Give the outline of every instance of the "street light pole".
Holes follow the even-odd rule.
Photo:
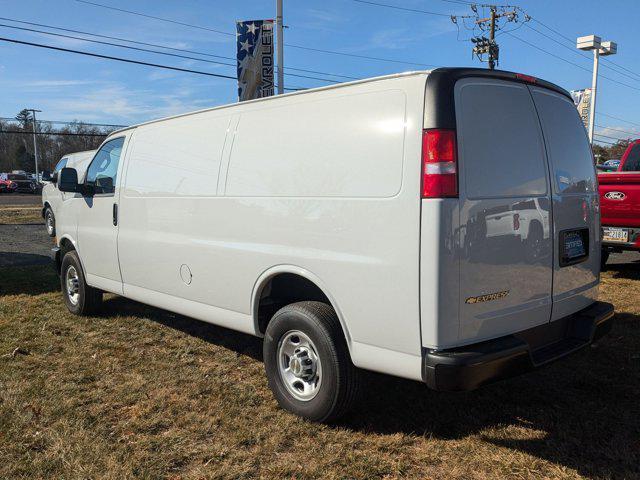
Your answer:
[[[277,72],[278,83],[277,88],[278,94],[284,94],[284,73],[283,66],[284,62],[283,58],[284,54],[283,29],[283,0],[276,0],[277,4],[276,20],[277,36]]]
[[[31,112],[32,112],[33,132],[34,155],[35,167],[35,176],[37,183],[39,180],[38,161],[37,142],[36,137],[37,133],[36,112],[41,112],[40,110],[34,109],[26,109]]]
[[[597,81],[600,56],[605,56],[617,54],[617,43],[610,41],[602,42],[600,37],[593,35],[578,37],[576,45],[578,49],[586,51],[593,50],[594,60],[592,78],[588,132],[589,141],[593,145],[596,109],[596,103]]]
[[[599,49],[594,49],[593,52],[594,59],[593,68],[592,79],[591,96],[590,109],[589,126],[588,137],[591,144],[593,144],[593,139],[595,123],[596,101],[597,82],[599,63],[599,55],[600,57]]]

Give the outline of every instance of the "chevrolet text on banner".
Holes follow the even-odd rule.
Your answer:
[[[274,67],[273,20],[255,20],[249,21],[236,22],[237,34],[237,63],[238,95],[239,101],[255,99],[274,95]]]
[[[570,92],[585,127],[588,132],[589,126],[590,113],[591,93],[591,89],[589,88],[579,90],[573,90]]]

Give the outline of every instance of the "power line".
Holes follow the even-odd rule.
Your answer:
[[[165,22],[212,32],[233,37],[235,38],[236,34],[234,33],[214,29],[206,27],[187,23],[155,16],[133,11],[102,4],[93,2],[86,0],[75,0],[77,2],[112,10],[157,20]]]
[[[72,136],[95,137],[104,137],[110,135],[106,133],[102,134],[94,133],[84,133],[62,132],[44,132],[22,131],[15,131],[1,130],[0,128],[0,134],[14,134],[35,135],[64,136]]]
[[[385,62],[391,63],[408,65],[426,67],[438,67],[439,65],[405,61],[390,59],[381,57],[377,57],[355,54],[345,53],[336,51],[321,49],[314,48],[291,44],[286,44],[284,45],[290,48],[295,48],[310,51],[335,55],[342,56]]]
[[[570,38],[558,31],[538,20],[532,17],[533,20],[549,30],[557,35],[574,44],[575,39]],[[624,66],[608,58],[602,58],[602,61],[613,65],[634,75],[640,77],[640,74],[632,70],[631,70]]]
[[[130,39],[93,33],[79,30],[71,29],[38,23],[20,20],[0,16],[0,20],[8,21],[21,24],[51,29],[60,31],[73,33],[112,40],[164,49],[179,52],[199,55],[214,58],[236,61],[236,58],[232,57],[217,55],[209,53],[186,49],[177,48],[164,45],[138,41]],[[285,71],[290,70],[336,77],[354,80],[358,80],[361,78],[351,76],[294,67],[285,67]]]
[[[546,54],[565,62],[575,66],[587,72],[591,73],[591,69],[582,66],[576,63],[559,56],[548,51],[509,32],[504,32],[508,35]],[[599,77],[629,88],[640,91],[640,88],[619,81],[610,77],[605,76],[600,73]]]
[[[611,145],[618,145],[618,143],[616,142],[611,142],[603,140],[597,139],[598,138],[594,139],[594,142],[599,143],[601,143]]]
[[[18,44],[31,46],[64,52],[77,54],[99,58],[152,67],[184,72],[226,79],[236,80],[236,76],[232,76],[194,70],[140,61],[118,57],[104,55],[77,50],[30,42],[23,41],[15,39],[0,37],[0,41],[3,41]],[[296,91],[301,89],[298,88],[286,88],[286,90],[291,90]]]
[[[612,127],[596,124],[595,125],[596,127],[604,129],[622,133],[627,134],[634,136],[640,136],[640,132],[633,132],[620,129]]]
[[[598,115],[606,116],[607,117],[620,121],[634,125],[640,127],[640,123],[638,123],[627,120],[617,117],[611,115],[606,113],[601,112],[597,112]]]
[[[614,140],[616,140],[620,141],[620,140],[624,141],[628,140],[626,138],[622,138],[614,137],[602,134],[594,133],[595,136],[597,136]]]
[[[590,56],[579,51],[575,48],[571,47],[536,29],[535,28],[525,24],[522,24],[533,31],[541,35],[566,49],[574,53],[587,60],[592,61]],[[603,64],[603,66],[611,70],[632,80],[636,81],[640,81],[640,75],[632,72],[634,76],[628,74],[615,68],[610,65]]]
[[[112,127],[123,128],[127,125],[111,124],[91,123],[80,121],[63,121],[49,120],[45,120],[39,119],[37,123],[63,124],[70,125],[82,125],[86,126],[107,127]],[[12,117],[0,117],[0,120],[5,121],[17,122],[19,121]]]
[[[351,0],[357,3],[366,4],[381,7],[417,13],[431,15],[449,17],[451,16],[449,14],[434,12],[410,8],[403,7],[375,2],[366,0]]]
[[[285,43],[285,47],[293,48],[322,53],[383,62],[426,67],[437,67],[438,65],[429,64],[417,62],[404,61],[393,59],[354,54],[335,51]],[[149,15],[139,12],[132,11],[101,4],[85,0],[74,0],[78,2],[94,6],[117,11],[129,14],[153,19],[169,23],[177,24],[186,27],[209,31],[235,37],[236,33],[227,32],[197,25],[181,22],[166,18]]]
[[[171,53],[119,44],[99,40],[87,39],[75,36],[50,32],[34,29],[3,24],[0,24],[0,27],[3,27],[53,36],[78,40],[105,45],[128,49],[138,51],[157,54],[174,57],[198,61],[220,65],[230,66],[235,68],[237,64],[198,58],[195,57]],[[339,83],[339,81],[286,72],[286,75],[296,77],[321,81],[329,83]]]
[[[236,80],[236,76],[232,76],[194,70],[158,64],[110,56],[82,51],[71,49],[36,43],[23,41],[15,39],[0,37],[0,41],[1,41],[49,49],[59,51],[78,54],[117,61],[172,70],[221,78]]]

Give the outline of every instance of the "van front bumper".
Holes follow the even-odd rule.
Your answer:
[[[613,305],[603,302],[596,302],[588,307],[567,317],[514,334],[475,344],[445,350],[423,349],[422,372],[422,379],[430,388],[441,391],[458,391],[471,390],[485,384],[524,373],[563,357],[590,344],[607,333],[612,327],[614,310]]]

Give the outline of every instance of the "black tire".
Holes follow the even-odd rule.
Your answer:
[[[47,206],[44,213],[43,217],[45,222],[47,233],[50,237],[55,237],[56,233],[55,226],[55,217],[53,212],[51,208]]]
[[[609,258],[610,252],[607,250],[603,249],[602,251],[601,249],[601,260],[600,262],[601,270],[603,270],[606,268],[606,264]]]
[[[337,420],[351,408],[358,396],[361,374],[351,361],[347,345],[337,315],[331,306],[321,302],[306,301],[287,305],[275,313],[266,330],[263,351],[265,368],[269,385],[276,399],[281,407],[299,416],[311,421],[328,423]],[[280,343],[292,331],[300,331],[312,341],[321,365],[321,377],[317,392],[314,397],[308,400],[300,400],[293,395],[285,384],[281,374],[278,353]]]
[[[101,308],[103,292],[88,285],[87,285],[79,258],[76,252],[73,250],[66,253],[62,261],[60,274],[61,288],[65,304],[70,312],[77,315],[90,315],[96,313]],[[77,289],[75,292],[77,296],[72,295],[71,290],[68,286],[68,277],[70,269],[74,269],[70,274],[71,277],[75,276],[77,279]]]

